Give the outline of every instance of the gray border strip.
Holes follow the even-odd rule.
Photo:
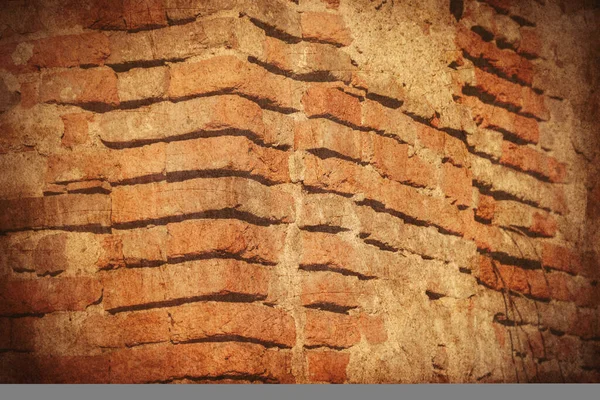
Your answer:
[[[526,398],[547,400],[552,399],[570,400],[579,399],[600,399],[600,384],[477,384],[473,385],[457,384],[427,384],[425,385],[0,385],[0,399],[24,399],[31,400],[39,398],[46,399],[141,399],[145,400],[158,399],[162,400],[181,399],[258,399],[262,400],[275,399],[368,399],[411,399],[415,398],[432,399],[497,399],[501,400]]]

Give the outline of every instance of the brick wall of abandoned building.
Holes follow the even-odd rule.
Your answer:
[[[0,12],[0,382],[294,382],[303,383],[600,381],[600,187],[598,64],[599,12],[590,1],[430,0],[7,0]]]

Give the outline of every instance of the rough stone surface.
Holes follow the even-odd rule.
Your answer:
[[[461,1],[311,0],[35,0],[3,2],[0,12],[0,383],[425,383],[600,382],[600,131],[597,62],[600,57],[599,7],[586,0]]]

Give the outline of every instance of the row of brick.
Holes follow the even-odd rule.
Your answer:
[[[560,272],[554,272],[546,273],[540,269],[530,270],[511,265],[503,264],[481,255],[479,266],[479,280],[488,287],[497,290],[507,289],[542,300],[554,300],[572,302],[579,307],[589,307],[594,308],[600,305],[600,297],[595,286],[586,280],[575,278]]]
[[[248,343],[194,343],[192,344],[159,344],[127,349],[121,349],[96,355],[68,356],[49,356],[13,353],[5,353],[0,356],[1,369],[0,381],[8,383],[41,383],[145,383],[170,381],[178,378],[193,377],[208,379],[237,378],[270,382],[291,383],[295,381],[291,371],[291,352],[277,349],[266,349],[260,345]]]

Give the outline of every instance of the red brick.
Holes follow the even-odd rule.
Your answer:
[[[165,0],[165,8],[167,15],[169,21],[179,21],[186,22],[194,19],[200,16],[208,16],[217,13],[220,11],[235,9],[233,8],[238,5],[239,0]]]
[[[349,362],[350,354],[334,351],[309,351],[306,355],[308,366],[308,377],[311,382],[322,382],[338,384],[346,382],[347,378],[346,371]]]
[[[378,344],[385,343],[388,339],[388,335],[385,327],[385,323],[384,318],[380,315],[373,315],[361,314],[359,318],[360,329],[361,333],[366,339],[368,343],[373,344]]]
[[[305,306],[328,306],[339,307],[344,309],[351,308],[355,308],[359,306],[359,298],[362,294],[362,290],[359,285],[357,278],[341,275],[337,273],[327,272],[318,272],[314,271],[304,275],[302,279],[301,304]]]
[[[108,30],[119,29],[126,29],[127,23],[124,17],[124,0],[92,0],[88,7],[83,8],[82,21],[84,27],[94,29],[104,29]]]
[[[469,169],[454,166],[450,163],[442,163],[441,180],[441,187],[446,196],[450,198],[456,206],[471,207],[473,192],[472,177]]]
[[[532,148],[524,146],[520,146],[504,140],[502,147],[502,155],[499,161],[505,165],[509,165],[525,172],[532,172],[543,176],[554,182],[564,182],[566,175],[566,164],[560,163],[555,159],[544,154]]]
[[[66,270],[68,266],[68,262],[66,254],[67,237],[67,233],[58,233],[45,236],[39,240],[34,252],[33,259],[35,270],[38,275],[55,274]]]
[[[40,98],[41,102],[47,102],[63,104],[88,105],[95,105],[99,104],[111,106],[119,106],[119,101],[117,87],[117,77],[114,71],[107,67],[98,67],[100,68],[82,69],[71,69],[63,71],[49,73],[42,76],[42,82],[40,88]]]
[[[81,311],[101,297],[102,287],[96,279],[88,277],[68,277],[63,278],[42,278],[35,280],[17,280],[0,282],[0,296],[2,300],[0,304],[0,315],[37,314],[58,311]]]
[[[208,138],[191,141],[182,141],[170,143],[167,149],[167,173],[208,170],[212,171],[222,170],[243,172],[270,182],[280,183],[289,182],[289,172],[288,153],[278,150],[257,145],[245,137],[222,137]]]
[[[325,346],[335,348],[348,348],[358,343],[361,339],[358,323],[358,319],[352,316],[324,311],[314,310],[306,310],[306,320],[304,336],[305,338],[305,346]]]
[[[128,29],[133,30],[153,28],[167,25],[166,13],[164,7],[164,0],[123,0],[124,16]]]
[[[530,231],[545,237],[551,237],[555,236],[558,230],[558,226],[556,221],[549,213],[540,211],[541,212],[534,212],[533,217],[533,221],[531,226]]]
[[[540,270],[526,270],[527,279],[529,286],[529,292],[533,297],[544,300],[550,300],[550,288],[545,276],[544,272]]]
[[[74,35],[57,36],[38,40],[33,43],[33,54],[28,63],[38,68],[69,67],[99,65],[103,65],[110,52],[108,38],[104,33],[94,33]]]
[[[293,317],[283,310],[256,304],[232,303],[212,303],[200,303],[174,308],[168,311],[171,317],[171,339],[174,343],[201,340],[217,340],[221,338],[239,337],[245,340],[250,340],[270,346],[285,347],[289,348],[293,347],[296,341],[295,334],[295,323]]]
[[[497,263],[497,267],[499,274],[501,280],[508,289],[518,292],[529,294],[529,289],[526,271],[519,267],[514,266],[510,265],[505,265]]]
[[[571,288],[572,286],[570,281],[571,279],[568,275],[558,272],[550,273],[546,275],[552,299],[556,300],[565,301],[572,301],[573,297],[574,297]]]
[[[170,77],[169,98],[176,98],[201,95],[222,92],[230,92],[240,94],[253,99],[266,101],[273,106],[296,110],[299,106],[298,97],[301,90],[301,83],[279,75],[269,73],[266,69],[241,60],[234,56],[217,56],[209,59],[193,63],[178,63],[170,66]]]
[[[334,87],[325,84],[317,83],[310,86],[302,99],[305,113],[310,117],[328,117],[356,126],[361,126],[361,107],[359,99],[349,95]]]
[[[480,255],[478,264],[479,272],[479,280],[484,284],[496,290],[501,290],[504,286],[502,282],[499,278],[493,265],[494,261],[490,258],[485,256]]]
[[[0,231],[46,228],[75,227],[110,227],[110,197],[103,195],[91,195],[69,194],[65,195],[36,198],[24,198],[12,200],[0,200],[0,209],[6,210],[0,217]]]
[[[269,350],[257,344],[245,343],[196,343],[192,344],[146,346],[116,351],[110,354],[111,366],[111,383],[140,383],[169,381],[186,377],[198,378],[245,377],[272,382],[291,383],[295,381],[291,372],[291,353],[277,350]]]
[[[520,30],[521,40],[519,45],[517,49],[517,52],[522,55],[528,57],[533,57],[537,58],[541,56],[541,49],[543,48],[543,44],[535,29],[528,27],[521,27]]]
[[[286,227],[279,225],[264,226],[254,225],[236,219],[221,219],[219,220],[192,220],[168,225],[169,236],[168,249],[168,258],[196,257],[214,254],[226,255],[232,257],[241,257],[245,259],[261,262],[276,263],[282,254],[286,233]]]
[[[495,212],[495,203],[494,197],[482,194],[479,194],[478,204],[476,210],[475,215],[485,221],[489,222],[493,220]]]
[[[469,54],[469,56],[475,59],[483,59],[490,63],[492,67],[504,74],[509,78],[515,78],[528,85],[531,85],[534,73],[533,64],[528,60],[520,56],[511,50],[498,48],[493,42],[486,42],[476,33],[462,25],[458,25],[456,40],[457,45]]]
[[[62,145],[70,149],[78,145],[85,144],[90,139],[89,134],[88,125],[93,119],[93,114],[89,113],[73,113],[69,114],[65,114],[61,116],[64,126],[64,134],[62,138]]]
[[[362,123],[363,127],[369,128],[374,130],[381,131],[394,136],[400,140],[409,144],[414,144],[417,136],[417,123],[408,116],[400,109],[392,109],[385,106],[376,101],[366,99],[362,103]]]
[[[126,313],[121,313],[113,315],[105,314],[94,314],[84,320],[81,330],[81,339],[91,346],[107,348],[116,348],[136,346],[143,344],[165,342],[169,340],[170,332],[170,321],[167,312],[163,310],[157,311],[145,311]]]
[[[178,265],[172,265],[150,268],[120,269],[106,272],[103,278],[104,290],[103,304],[106,310],[119,309],[136,306],[160,304],[175,300],[181,300],[215,296],[234,295],[252,298],[263,298],[267,295],[269,279],[267,270],[262,266],[241,261],[228,259],[210,259],[190,262]]]
[[[251,19],[256,20],[274,30],[297,38],[301,38],[300,15],[296,7],[287,0],[251,0],[249,1],[243,1],[244,8],[243,13],[249,16]]]
[[[546,242],[542,245],[542,263],[545,267],[549,267],[555,269],[573,274],[578,274],[581,270],[581,261],[579,255],[574,251],[566,247]]]
[[[346,26],[341,16],[337,14],[322,12],[303,12],[301,16],[302,37],[306,40],[313,40],[321,42],[330,43],[337,45],[346,46],[352,43],[352,38],[349,30]]]

